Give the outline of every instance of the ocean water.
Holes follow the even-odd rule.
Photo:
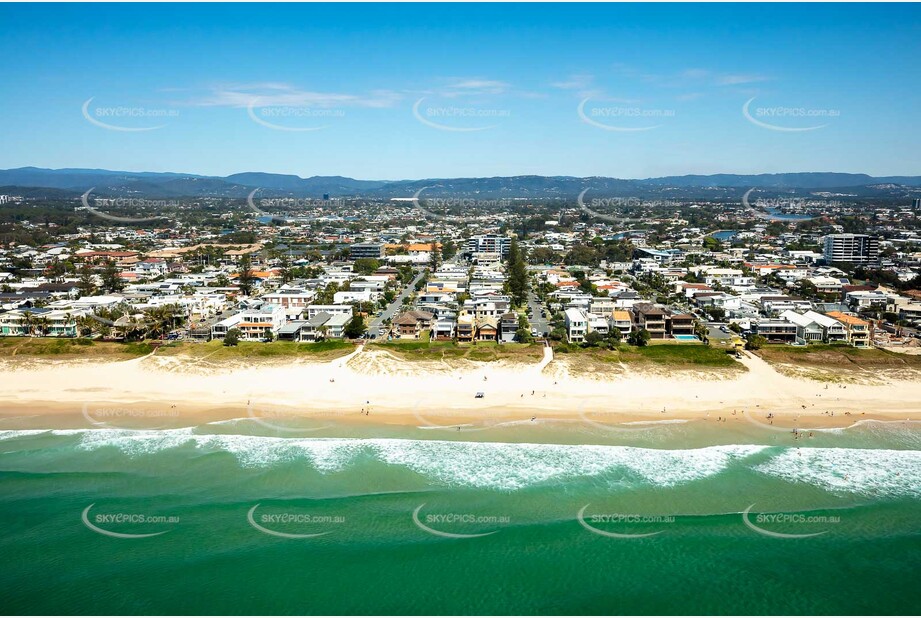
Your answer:
[[[724,429],[701,423],[632,424],[609,428],[590,423],[541,423],[455,428],[352,427],[323,424],[269,427],[248,419],[154,430],[105,427],[46,430],[34,419],[5,419],[0,430],[0,547],[3,614],[910,614],[921,608],[921,428],[917,424],[864,422],[848,429],[820,431],[794,439],[792,433],[741,420]]]

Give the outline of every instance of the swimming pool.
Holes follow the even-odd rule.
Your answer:
[[[693,341],[700,341],[697,337],[693,335],[673,335],[675,340],[688,342]]]

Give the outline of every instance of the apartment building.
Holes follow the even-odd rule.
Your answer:
[[[824,238],[823,257],[827,263],[841,262],[854,263],[874,263],[879,261],[879,239],[863,234],[830,234]]]
[[[353,243],[350,247],[350,259],[354,260],[363,258],[380,259],[385,256],[385,245],[381,243]]]
[[[507,255],[511,244],[511,238],[495,234],[483,234],[473,236],[468,240],[467,249],[470,253],[478,254],[481,253],[490,253],[497,254],[500,259]]]

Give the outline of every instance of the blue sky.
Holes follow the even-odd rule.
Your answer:
[[[385,179],[532,174],[636,178],[693,173],[751,173],[801,171],[865,172],[876,175],[921,174],[921,7],[914,5],[445,5],[0,5],[1,36],[0,167],[81,167],[223,175],[248,171]]]

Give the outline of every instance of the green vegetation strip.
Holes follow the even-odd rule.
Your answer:
[[[380,348],[406,360],[435,360],[465,358],[469,360],[490,362],[501,360],[515,360],[523,362],[538,362],[543,354],[541,344],[532,344],[481,342],[474,344],[460,344],[450,341],[395,340],[369,344],[369,349]]]
[[[134,357],[149,354],[154,348],[147,342],[125,343],[96,341],[85,338],[63,338],[57,339],[49,338],[3,337],[0,341],[0,356],[6,357],[19,356],[63,356],[86,357],[123,357],[127,356]]]
[[[906,368],[921,369],[921,356],[904,354],[874,348],[860,349],[845,345],[814,344],[806,346],[768,345],[756,352],[761,358],[770,363],[785,363],[846,369],[877,368]]]
[[[723,349],[717,349],[693,343],[679,344],[670,345],[659,345],[639,347],[626,345],[621,345],[611,350],[600,348],[583,348],[579,346],[567,344],[560,344],[553,346],[556,354],[586,355],[605,362],[616,363],[621,362],[628,363],[647,362],[661,365],[678,366],[735,367],[741,366]]]

